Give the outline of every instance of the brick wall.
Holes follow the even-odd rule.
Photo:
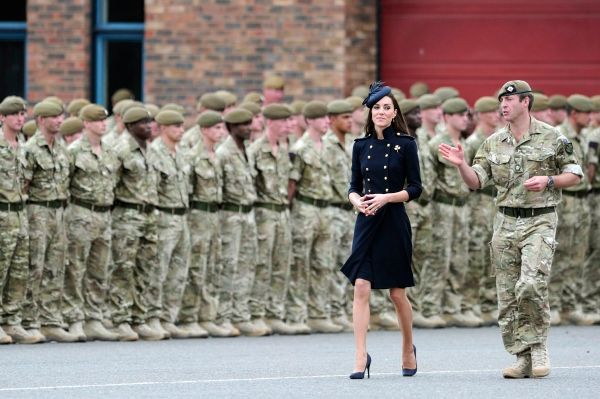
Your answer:
[[[27,97],[29,101],[36,102],[49,95],[56,95],[67,101],[76,97],[89,97],[90,89],[91,74],[90,65],[91,61],[90,46],[90,0],[28,0],[27,5],[27,74],[28,90]]]
[[[377,31],[377,16],[376,1],[370,0],[348,0],[346,3],[346,18],[345,29],[346,39],[345,60],[346,74],[345,79],[344,94],[349,95],[353,88],[358,85],[364,84],[368,85],[376,78],[377,70],[377,43],[376,39]]]

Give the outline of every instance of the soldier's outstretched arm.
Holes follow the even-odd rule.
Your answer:
[[[479,179],[472,167],[465,162],[463,147],[459,144],[455,147],[443,143],[439,145],[438,150],[444,159],[448,161],[458,168],[463,180],[472,191],[481,188]]]

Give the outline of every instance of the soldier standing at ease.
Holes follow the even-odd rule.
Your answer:
[[[22,308],[26,293],[29,271],[29,248],[28,221],[25,206],[26,194],[24,188],[24,171],[26,163],[26,156],[24,148],[25,141],[20,132],[24,124],[26,116],[26,103],[21,99],[15,96],[4,99],[0,105],[0,173],[0,227],[0,321],[2,325],[0,329],[0,344],[7,344],[12,342],[30,344],[39,342],[43,339],[38,335],[31,335],[21,326]]]
[[[562,189],[579,183],[583,174],[574,154],[572,144],[558,130],[531,117],[529,112],[532,104],[531,88],[526,81],[514,80],[502,85],[499,96],[502,114],[508,124],[484,141],[476,155],[471,168],[465,161],[462,146],[453,147],[445,143],[440,144],[439,150],[444,159],[457,167],[463,179],[471,190],[484,188],[491,179],[497,191],[496,204],[498,210],[494,223],[494,234],[491,242],[492,260],[497,282],[500,329],[506,350],[517,357],[516,363],[502,370],[504,378],[544,377],[550,373],[550,364],[547,351],[547,338],[550,325],[550,316],[548,294],[548,283],[554,251],[557,222],[556,206],[560,203]]]
[[[82,137],[69,146],[71,156],[70,203],[66,211],[66,217],[68,245],[62,311],[65,321],[70,325],[69,332],[75,335],[81,340],[101,340],[112,341],[118,339],[118,335],[105,329],[102,323],[108,288],[108,265],[111,248],[111,209],[114,199],[113,191],[116,183],[116,171],[118,167],[118,161],[114,153],[101,143],[102,136],[106,133],[107,110],[98,105],[90,104],[81,109],[84,128]]]

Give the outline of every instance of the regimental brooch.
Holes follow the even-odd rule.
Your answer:
[[[399,151],[401,147],[400,145],[396,145],[393,149],[397,152],[399,152]]]

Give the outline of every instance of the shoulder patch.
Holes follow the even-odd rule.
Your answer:
[[[573,154],[573,146],[572,144],[566,137],[562,136],[560,138],[563,143],[564,144],[566,153],[570,155]]]
[[[596,142],[589,142],[589,148],[593,149],[597,149],[598,147],[598,143]]]

